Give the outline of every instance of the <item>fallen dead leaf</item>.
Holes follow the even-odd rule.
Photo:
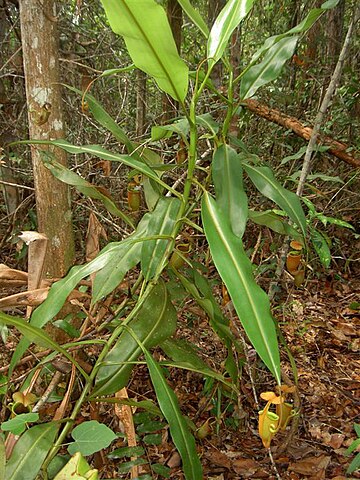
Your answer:
[[[331,458],[330,456],[321,455],[319,456],[309,457],[305,459],[289,465],[288,470],[308,476],[312,476],[312,478],[319,473],[319,474],[323,475],[326,469],[330,462]],[[325,480],[325,476],[319,476],[319,480],[323,477]],[[317,476],[314,478],[318,478]]]

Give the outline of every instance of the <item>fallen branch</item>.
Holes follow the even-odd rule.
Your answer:
[[[264,104],[252,99],[247,99],[241,104],[257,115],[279,125],[291,130],[300,137],[308,141],[311,137],[313,130],[313,128],[303,125],[297,118],[289,116],[276,109],[273,109]],[[351,155],[346,151],[348,147],[346,145],[327,136],[320,136],[317,138],[317,142],[329,147],[329,152],[338,158],[355,167],[360,167],[360,157],[355,157]]]

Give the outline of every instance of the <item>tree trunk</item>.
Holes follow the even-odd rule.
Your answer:
[[[208,5],[208,23],[210,31],[214,22],[225,4],[225,0],[209,0]],[[211,78],[216,88],[218,89],[222,86],[223,82],[223,65],[221,60],[214,65],[211,75]]]
[[[146,126],[146,86],[147,78],[146,74],[142,71],[138,69],[137,72],[137,99],[136,122],[136,133],[137,137],[141,137],[145,134]]]
[[[54,0],[47,0],[43,2],[36,0],[20,0],[20,19],[29,127],[29,135],[30,139],[51,140],[64,137],[64,126],[62,109],[58,59],[58,39],[56,9]],[[57,180],[43,164],[42,159],[44,155],[53,155],[60,164],[66,165],[67,161],[66,153],[62,150],[48,146],[31,146],[38,226],[39,232],[44,233],[49,239],[49,246],[46,258],[44,271],[45,275],[53,277],[63,276],[72,264],[74,256],[74,246],[71,207],[69,189],[67,185]]]
[[[182,32],[181,33],[183,16],[182,15],[182,8],[177,0],[168,0],[167,5],[167,15],[168,19],[172,32],[175,43],[179,54],[181,50],[181,46]],[[161,118],[161,122],[165,123],[177,116],[178,112],[178,103],[167,95],[163,93],[162,102],[162,106],[163,112]]]

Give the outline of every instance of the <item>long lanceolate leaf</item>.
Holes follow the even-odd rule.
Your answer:
[[[160,408],[169,424],[171,436],[182,460],[184,476],[188,480],[203,480],[202,467],[196,449],[195,440],[188,427],[187,423],[180,410],[178,399],[167,383],[159,365],[155,361],[149,352],[143,348],[150,375],[155,391]]]
[[[190,1],[191,0],[178,0],[178,2],[181,6],[183,10],[192,21],[199,29],[206,39],[209,35],[209,30],[206,23],[200,14],[193,6]]]
[[[163,7],[153,0],[101,0],[110,24],[114,32],[123,36],[129,53],[135,65],[155,79],[159,87],[175,99],[183,102],[187,93],[188,83],[188,68],[178,54],[174,39]]]
[[[242,100],[253,96],[260,87],[274,80],[279,76],[284,65],[287,60],[292,57],[299,37],[297,36],[294,36],[282,39],[273,45],[267,52],[262,62],[249,68],[249,69],[242,77],[240,88],[240,96]]]
[[[234,233],[241,238],[244,232],[248,215],[248,200],[243,185],[243,172],[241,158],[234,149],[227,145],[221,145],[215,152],[212,164],[212,173],[216,194],[217,202],[229,220]]]
[[[249,12],[255,0],[229,0],[226,4],[215,21],[210,33],[208,41],[207,52],[209,67],[210,68],[220,59],[226,47],[232,33],[239,24],[246,16]]]
[[[134,226],[132,220],[118,208],[113,200],[99,191],[96,187],[58,162],[52,159],[48,159],[44,162],[46,167],[50,170],[55,177],[66,184],[74,186],[78,191],[91,198],[97,199],[101,201],[109,212],[114,215],[119,217],[134,229]]]
[[[39,425],[37,425],[31,428],[24,433],[16,444],[11,456],[6,466],[4,480],[34,480],[37,476],[44,460],[52,445],[59,426],[57,422],[53,422]]]
[[[50,141],[46,140],[29,140],[17,142],[17,143],[34,144],[54,145],[72,154],[81,154],[86,153],[100,158],[106,160],[122,163],[134,169],[150,178],[166,189],[170,191],[176,196],[180,196],[179,193],[170,188],[166,183],[162,181],[156,173],[147,165],[143,162],[129,155],[123,155],[114,153],[107,150],[98,145],[94,145],[76,146],[63,139]]]
[[[88,379],[88,375],[84,371],[69,353],[57,343],[45,332],[43,330],[28,323],[24,320],[16,317],[10,316],[0,311],[0,326],[2,324],[13,326],[18,329],[23,336],[24,336],[18,344],[22,344],[18,351],[21,351],[21,355],[32,342],[36,343],[37,345],[44,346],[64,355],[69,360],[76,366],[86,379]],[[11,362],[9,371],[12,371],[13,365],[13,359],[16,355],[15,351]],[[25,347],[23,350],[23,344]]]
[[[139,224],[135,233],[131,236],[121,242],[114,242],[105,247],[95,259],[85,265],[75,266],[71,269],[67,276],[52,285],[47,298],[34,312],[29,323],[35,327],[41,328],[56,316],[62,307],[67,297],[80,281],[84,278],[106,267],[111,263],[115,268],[117,263],[122,261],[118,257],[119,253],[123,252],[125,246],[132,250],[133,244],[138,242],[139,238],[144,231],[145,234],[148,218],[146,215]],[[31,343],[28,339],[24,337],[20,341],[12,357],[10,365],[10,373]],[[118,275],[114,274],[110,280],[122,282],[121,276],[126,274],[124,264],[121,264],[119,270],[121,271],[121,275],[117,272]],[[97,283],[96,294],[96,299],[108,292],[109,283],[108,282],[103,290]],[[124,260],[125,264],[132,265],[134,259],[129,257]]]
[[[269,167],[253,165],[243,162],[243,167],[258,190],[265,196],[273,201],[284,210],[294,223],[299,227],[304,237],[306,236],[306,219],[298,196],[292,192],[284,188],[274,176],[273,172]]]
[[[202,206],[202,220],[206,236],[215,265],[228,290],[236,311],[249,339],[261,358],[280,384],[281,380],[280,367],[280,361],[275,324],[270,311],[270,305],[267,295],[256,283],[253,277],[251,263],[244,250],[240,239],[234,235],[227,219],[213,198],[206,192],[203,197]]]
[[[157,204],[149,221],[148,232],[149,235],[168,235],[170,236],[173,231],[181,204],[180,200],[173,198],[161,198]],[[141,262],[141,266],[144,277],[148,280],[154,276],[159,266],[164,260],[164,255],[169,242],[169,240],[163,239],[159,239],[151,241],[144,242],[142,249]]]
[[[145,301],[136,317],[128,323],[128,329],[124,330],[115,345],[107,355],[97,374],[95,385],[95,389],[92,394],[97,396],[114,393],[124,387],[127,383],[133,366],[132,362],[136,362],[141,352],[141,348],[129,330],[140,340],[142,344],[149,348],[158,345],[175,332],[177,319],[176,311],[171,302],[165,283],[160,281],[153,289]]]

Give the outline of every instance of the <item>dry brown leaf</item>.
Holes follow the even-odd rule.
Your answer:
[[[231,463],[232,463],[226,454],[218,450],[212,449],[214,450],[210,450],[205,453],[206,458],[213,464],[218,466],[228,468],[226,469],[231,469]]]
[[[28,279],[28,273],[26,272],[10,268],[4,264],[0,264],[0,280],[16,280],[22,283],[19,284],[21,284],[26,283]]]
[[[89,216],[88,227],[86,237],[86,260],[89,261],[93,260],[98,254],[100,250],[100,237],[103,237],[106,241],[107,239],[106,231],[93,212],[91,212]]]
[[[133,415],[132,411],[131,406],[127,405],[121,405],[117,403],[114,406],[115,415],[116,415],[124,427],[124,433],[126,434],[129,448],[137,445],[136,438],[136,434],[133,419]],[[115,393],[115,397],[119,399],[128,399],[127,389],[124,387],[119,391]],[[137,478],[139,474],[138,466],[134,465],[131,470],[131,478]],[[136,459],[133,456],[131,459],[132,460]]]
[[[5,297],[0,300],[0,308],[8,307],[27,306],[35,306],[39,305],[47,298],[49,287],[46,288],[36,289],[32,291],[23,292]]]
[[[237,458],[239,459],[235,459],[232,463],[232,467],[236,474],[241,475],[242,478],[251,478],[257,471],[260,467],[259,463],[252,459],[242,458]]]
[[[288,470],[304,475],[313,477],[319,473],[322,475],[329,464],[332,457],[324,455],[309,457],[303,460],[293,463],[289,464]],[[326,478],[324,477],[318,477],[321,478]]]

